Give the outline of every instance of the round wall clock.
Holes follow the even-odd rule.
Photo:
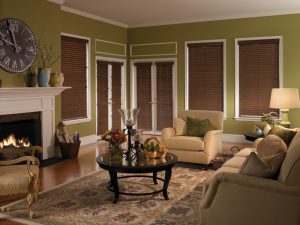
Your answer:
[[[32,64],[36,56],[36,41],[33,33],[31,29],[23,22],[17,19],[11,18],[0,20],[0,67],[9,72],[22,72],[29,68]]]

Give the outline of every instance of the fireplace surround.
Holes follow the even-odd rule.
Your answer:
[[[0,88],[0,116],[5,119],[5,115],[19,114],[35,112],[39,112],[40,116],[40,121],[41,139],[41,143],[43,150],[42,159],[48,159],[56,156],[55,145],[55,96],[59,94],[70,87],[21,87],[19,88]]]

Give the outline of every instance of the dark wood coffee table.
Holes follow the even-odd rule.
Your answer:
[[[171,176],[173,167],[177,161],[177,157],[173,154],[167,153],[164,159],[150,159],[145,158],[133,161],[134,162],[127,161],[124,159],[122,153],[118,155],[111,153],[106,153],[97,157],[96,160],[100,167],[108,171],[110,176],[110,180],[107,185],[107,189],[115,193],[113,203],[117,203],[120,194],[127,195],[149,195],[156,194],[162,192],[165,200],[169,200],[167,191]],[[153,179],[154,184],[158,184],[158,180],[163,181],[163,188],[152,192],[142,193],[134,193],[121,191],[119,190],[118,181],[120,179],[125,179],[132,177],[144,177]],[[157,177],[157,173],[161,171],[165,171],[164,179]],[[118,177],[117,172],[126,173],[130,173],[131,175]],[[142,173],[152,173],[152,175],[145,175]]]

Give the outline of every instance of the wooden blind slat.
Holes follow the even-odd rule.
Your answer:
[[[97,61],[97,133],[98,135],[103,133],[108,130],[108,111],[107,107],[108,97],[108,62],[101,61]]]
[[[223,42],[210,42],[206,43],[194,43],[188,44],[188,51],[189,81],[189,109],[195,109],[210,110],[223,111]]]
[[[156,63],[157,85],[157,103],[158,101],[157,108],[157,129],[160,130],[166,127],[172,127],[173,123],[173,102],[172,71],[173,62],[160,62]]]
[[[239,108],[240,116],[259,116],[270,111],[269,105],[272,87],[273,88],[279,87],[279,39],[268,39],[264,40],[238,41],[239,47]]]
[[[62,95],[62,119],[65,120],[73,119],[86,118],[87,116],[87,76],[86,72],[87,66],[87,54],[86,50],[88,41],[83,39],[65,36],[61,36],[61,70],[64,75],[64,85],[72,88],[63,92]]]
[[[151,63],[137,63],[135,64],[136,68],[136,73],[137,85],[136,83],[137,89],[137,106],[140,110],[137,120],[137,124],[138,128],[148,130],[152,130],[152,107],[150,103],[151,101]]]
[[[112,65],[112,109],[112,128],[115,129],[120,129],[121,125],[121,117],[119,111],[118,111],[121,107],[121,68],[122,64],[120,63],[111,63]]]

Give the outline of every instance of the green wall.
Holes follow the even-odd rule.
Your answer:
[[[128,29],[128,42],[132,44],[168,42],[177,42],[178,53],[177,56],[177,84],[178,110],[184,110],[185,72],[185,42],[199,40],[226,39],[226,92],[227,98],[226,102],[227,112],[227,118],[224,122],[224,133],[242,134],[246,131],[251,131],[254,125],[254,122],[234,120],[235,72],[235,57],[234,53],[235,49],[234,42],[236,38],[272,36],[283,36],[283,87],[291,87],[300,88],[300,76],[298,75],[300,71],[300,22],[300,14],[290,15],[264,17],[241,19],[229,20],[183,24],[150,27],[134,28]],[[290,120],[295,127],[299,127],[300,123],[299,110],[291,110],[289,116]]]
[[[300,89],[300,77],[298,74],[300,71],[300,22],[300,14],[242,19],[217,21],[149,27],[127,29],[62,11],[59,5],[43,0],[0,0],[0,19],[11,17],[17,18],[22,20],[30,26],[38,39],[45,43],[54,45],[54,49],[60,52],[60,38],[61,32],[88,37],[91,39],[90,67],[91,107],[92,118],[90,122],[72,125],[68,126],[69,131],[79,131],[82,137],[95,134],[96,126],[95,73],[95,57],[98,56],[127,59],[127,92],[128,106],[130,105],[129,101],[130,85],[129,79],[130,63],[130,44],[173,42],[177,42],[177,55],[172,53],[168,56],[158,56],[157,58],[162,57],[177,57],[177,84],[178,110],[184,109],[184,91],[185,51],[184,47],[185,41],[220,39],[226,39],[226,91],[227,99],[226,103],[227,111],[227,117],[224,128],[225,133],[241,134],[252,129],[254,122],[240,121],[233,120],[234,112],[234,39],[246,37],[277,36],[283,36],[283,77],[284,87],[295,87]],[[24,74],[16,74],[8,73],[0,69],[0,78],[4,87],[19,87],[24,86]],[[127,44],[127,56],[120,56],[112,55],[115,51],[117,55],[122,51],[122,46],[118,45],[114,46],[110,44],[100,43],[95,48],[95,39],[123,44]],[[291,121],[294,127],[300,127],[299,110],[292,110],[289,115]],[[61,101],[60,96],[56,98],[56,124],[61,120]],[[143,49],[152,49],[148,47],[136,48],[137,54],[143,54]],[[60,61],[53,66],[53,70],[60,71]],[[155,56],[149,56],[149,58],[156,58]],[[103,53],[95,53],[98,52],[107,52],[107,54]],[[142,58],[138,56],[134,58]]]

